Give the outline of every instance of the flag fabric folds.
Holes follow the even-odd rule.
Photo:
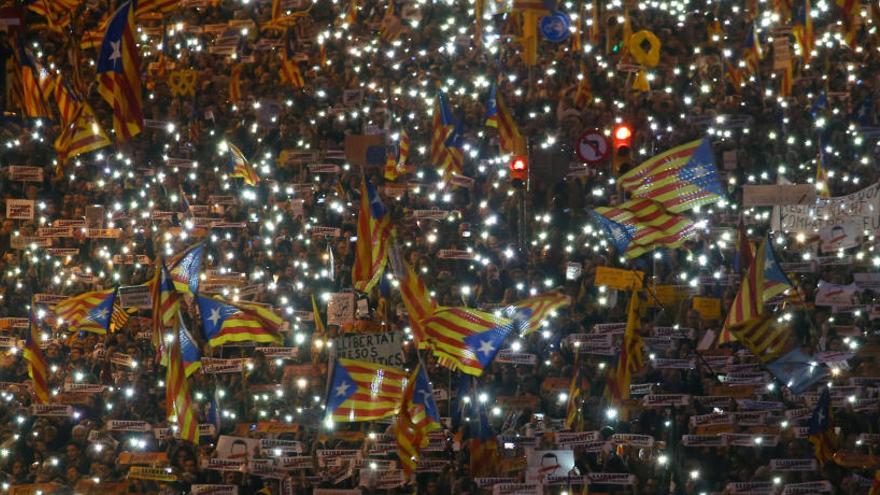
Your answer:
[[[427,336],[424,324],[424,320],[432,315],[437,308],[437,303],[431,298],[423,281],[414,271],[411,266],[405,263],[405,272],[400,282],[399,288],[401,293],[401,297],[408,314],[411,331],[416,344],[421,348],[427,340]]]
[[[527,335],[539,329],[546,318],[555,310],[569,305],[571,301],[570,297],[564,294],[557,292],[551,292],[522,300],[507,309],[508,316],[514,320],[521,335]]]
[[[679,213],[703,205],[715,202],[724,198],[724,194],[711,145],[708,139],[691,141],[655,156],[649,159],[620,177],[620,185],[635,197],[649,199],[659,202],[668,212]]]
[[[741,324],[760,315],[763,311],[764,302],[784,292],[793,286],[786,275],[780,268],[767,235],[755,254],[754,262],[750,266],[731,307],[726,318],[723,328],[728,329]]]
[[[629,398],[632,374],[638,372],[644,365],[644,357],[640,332],[641,328],[641,319],[640,310],[641,296],[638,291],[633,291],[627,310],[627,322],[617,364],[613,370],[609,371],[607,389],[612,402],[618,405]]]
[[[433,390],[423,367],[419,363],[410,375],[403,396],[403,401],[396,425],[396,436],[398,448],[398,455],[404,472],[408,475],[414,472],[420,455],[418,450],[428,445],[427,434],[431,431],[440,429],[440,415],[433,396]]]
[[[480,376],[494,358],[508,334],[513,330],[513,321],[509,319],[466,307],[451,307],[437,309],[429,318],[423,320],[428,345],[442,366],[471,375]]]
[[[823,151],[820,149],[816,159],[816,171],[815,184],[820,198],[827,199],[831,197],[828,182],[827,172],[824,167],[823,159],[824,155]]]
[[[113,305],[113,307],[110,319],[110,324],[109,328],[111,332],[116,332],[124,328],[132,315],[122,307],[117,300]]]
[[[670,214],[656,201],[636,198],[614,207],[601,207],[593,210],[592,217],[604,231],[606,236],[619,253],[628,258],[634,258],[658,247],[674,248],[682,246],[696,231],[696,226],[692,221],[682,216]]]
[[[753,24],[748,31],[744,43],[744,59],[748,73],[752,75],[758,75],[760,72],[760,62],[763,58],[763,49],[754,24]]]
[[[518,129],[509,108],[505,105],[502,97],[497,92],[497,87],[494,83],[490,89],[489,98],[487,104],[487,115],[486,126],[497,128],[498,134],[499,147],[503,153],[510,153],[514,154],[518,153],[523,146],[523,138]]]
[[[189,247],[182,253],[169,260],[169,272],[173,285],[178,292],[191,296],[197,293],[199,284],[199,278],[205,250],[204,244],[199,243]],[[185,197],[181,191],[181,196]]]
[[[145,14],[155,12],[162,14],[170,13],[180,8],[181,0],[139,0],[135,12],[136,17],[139,17]]]
[[[244,183],[250,186],[253,186],[260,182],[260,178],[253,167],[248,161],[240,150],[234,144],[227,142],[226,144],[230,157],[230,163],[232,166],[232,171],[229,176],[243,179]]]
[[[166,329],[176,329],[180,305],[180,294],[175,290],[169,274],[163,260],[159,260],[155,269],[156,271],[153,278],[149,283],[150,284],[152,319],[152,342],[155,348],[162,348],[164,341],[164,333]],[[162,352],[163,359],[167,356]]]
[[[241,72],[243,68],[243,64],[240,63],[233,66],[230,75],[228,89],[228,94],[230,103],[237,104],[241,101],[241,84],[240,80],[241,76]]]
[[[479,408],[479,416],[478,421],[470,424],[467,433],[467,443],[469,451],[469,475],[473,477],[481,477],[492,476],[497,470],[496,466],[498,459],[497,442],[495,434],[489,422],[485,407],[482,404]]]
[[[335,361],[330,377],[326,409],[332,420],[340,422],[356,422],[376,420],[398,414],[403,400],[403,392],[406,382],[406,372],[401,369],[365,361],[340,358]]]
[[[290,36],[288,28],[283,51],[281,55],[281,71],[280,78],[282,82],[291,86],[296,89],[302,89],[305,85],[304,80],[298,63],[294,58],[294,54],[292,49]]]
[[[859,18],[861,11],[861,4],[860,0],[835,0],[836,5],[840,8],[841,15],[841,19],[843,23],[844,39],[849,47],[854,49],[857,45],[857,36],[859,25]]]
[[[91,107],[80,94],[58,76],[53,89],[54,96],[58,110],[61,129],[54,142],[54,146],[58,156],[59,170],[61,170],[68,159],[86,153],[111,145],[112,143],[99,124]]]
[[[33,384],[33,388],[37,403],[44,404],[49,403],[48,373],[48,365],[44,354],[39,346],[39,336],[33,300],[31,304],[29,329],[26,336],[23,357],[28,363],[28,374]]]
[[[219,299],[196,296],[195,300],[198,307],[203,326],[204,336],[212,347],[217,347],[230,342],[253,342],[279,344],[283,341],[279,333],[283,321],[271,311],[265,308],[239,303],[232,304]]]
[[[50,117],[51,113],[48,103],[49,92],[53,80],[45,69],[35,60],[30,52],[24,45],[23,40],[19,40],[16,52],[16,58],[18,76],[17,81],[18,85],[16,89],[20,92],[17,96],[23,116],[29,118]]]
[[[809,387],[823,379],[829,374],[827,366],[818,364],[815,358],[807,355],[799,348],[795,348],[779,358],[765,365],[770,372],[795,394],[800,394],[806,391]]]
[[[358,236],[355,248],[355,259],[352,271],[352,280],[354,288],[360,291],[368,293],[378,282],[387,262],[391,231],[391,222],[390,213],[383,203],[374,185],[367,179],[363,177],[361,187],[360,209],[358,214],[357,235]]]
[[[185,328],[182,322],[180,322],[179,329],[180,333],[179,338],[181,357],[186,377],[190,376],[202,366],[201,357],[197,342],[193,338],[189,331]]]
[[[832,412],[829,388],[824,388],[808,422],[808,438],[814,449],[815,456],[822,467],[827,461],[832,459],[836,446],[837,440]]]
[[[113,124],[117,139],[124,142],[129,140],[140,133],[144,126],[140,77],[140,67],[134,20],[134,0],[130,0],[122,5],[115,13],[107,26],[99,52],[97,63],[98,90],[102,97],[113,109]]]
[[[179,430],[181,439],[198,445],[198,423],[188,385],[182,350],[183,338],[182,325],[174,331],[174,336],[169,344],[169,353],[168,365],[166,369],[166,406],[167,416],[175,419]]]
[[[576,354],[574,363],[575,369],[568,390],[568,401],[566,410],[565,427],[574,431],[581,431],[583,428],[583,419],[580,412],[582,391],[581,390],[582,380],[581,371],[582,369],[578,358],[579,354]]]
[[[101,334],[105,334],[110,326],[110,322],[116,296],[116,288],[104,290],[87,292],[67,299],[55,305],[55,312],[61,322],[67,322],[72,331],[86,331]]]
[[[445,95],[439,92],[433,115],[431,145],[431,162],[438,170],[442,178],[447,181],[454,175],[462,173],[464,157],[462,147],[461,123],[454,118],[451,111],[448,107]]]
[[[792,32],[801,51],[804,63],[810,63],[812,56],[812,51],[815,43],[811,10],[810,0],[802,0],[795,13],[793,20]]]

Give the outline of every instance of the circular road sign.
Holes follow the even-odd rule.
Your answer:
[[[598,129],[590,129],[581,134],[576,145],[577,154],[586,164],[595,164],[602,161],[607,158],[610,152],[610,147],[607,139]]]

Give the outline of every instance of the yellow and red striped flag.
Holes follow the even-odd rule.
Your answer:
[[[428,345],[440,364],[448,368],[479,377],[492,361],[507,336],[515,327],[512,320],[466,307],[440,307],[428,318],[423,321]]]
[[[97,62],[98,90],[102,97],[113,109],[113,123],[117,140],[124,142],[128,141],[141,132],[144,126],[140,77],[140,56],[137,46],[132,0],[122,5],[111,18],[104,35]]]
[[[377,420],[399,413],[403,400],[403,392],[406,382],[406,372],[401,369],[365,361],[340,358],[335,361],[330,377],[330,383],[326,405],[327,413],[333,421],[344,422],[356,422]]]
[[[21,92],[17,96],[23,116],[29,118],[51,117],[51,113],[48,100],[53,80],[45,68],[34,59],[32,54],[24,45],[23,41],[19,40],[15,59],[17,76],[15,88]]]
[[[290,29],[288,28],[286,32],[284,48],[281,55],[281,71],[280,78],[283,84],[287,84],[296,89],[301,89],[306,85],[300,69],[299,64],[294,58],[294,53],[291,44]]]
[[[59,324],[67,323],[72,331],[86,331],[105,335],[109,327],[114,303],[116,299],[116,287],[111,289],[87,292],[67,299],[55,305],[55,310]]]
[[[61,122],[61,129],[53,145],[58,155],[58,172],[62,170],[65,163],[70,158],[111,145],[112,143],[98,122],[91,107],[77,92],[58,76],[53,91]]]
[[[283,321],[279,316],[269,309],[258,305],[241,302],[232,303],[218,298],[210,298],[197,295],[195,299],[198,306],[203,326],[203,333],[212,347],[217,347],[230,342],[255,342],[279,345],[283,342],[280,332]]]
[[[800,47],[804,62],[806,64],[810,63],[812,58],[812,53],[815,43],[815,39],[811,14],[811,9],[810,0],[802,0],[794,16],[794,23],[792,29],[796,42]]]
[[[260,178],[253,167],[248,161],[240,150],[232,143],[226,142],[226,146],[230,156],[230,162],[232,166],[232,171],[229,176],[243,179],[244,183],[250,186],[253,186],[260,182]]]
[[[110,332],[116,332],[124,328],[132,315],[120,305],[118,301],[114,303],[110,321]]]
[[[44,354],[39,346],[39,332],[36,322],[35,305],[32,299],[30,313],[30,323],[26,337],[23,355],[24,359],[28,362],[28,374],[33,384],[33,388],[37,403],[44,404],[49,403],[48,373],[49,373],[48,365]]]
[[[198,423],[186,376],[181,349],[181,328],[177,328],[174,332],[174,336],[169,343],[169,357],[166,372],[166,413],[169,418],[174,418],[180,433],[180,439],[196,444],[199,442]]]
[[[509,314],[517,323],[521,335],[527,335],[541,328],[543,321],[556,310],[569,305],[571,301],[570,297],[559,292],[550,292],[519,301],[509,308]]]
[[[594,210],[592,216],[618,252],[628,258],[634,258],[659,247],[676,248],[681,246],[696,233],[696,226],[691,220],[683,216],[668,213],[660,204],[652,200],[635,198],[614,207],[601,207]]]
[[[239,63],[233,66],[229,80],[229,88],[228,90],[230,103],[237,105],[241,99],[241,91],[240,78],[243,65]]]
[[[628,307],[627,322],[617,364],[613,370],[609,371],[607,387],[608,394],[615,405],[619,405],[630,397],[630,385],[633,374],[638,372],[644,365],[644,357],[642,348],[640,307],[641,297],[639,291],[633,291]]]
[[[489,98],[487,106],[487,118],[486,125],[490,127],[496,127],[498,131],[499,146],[502,153],[519,154],[523,151],[524,146],[523,139],[509,109],[504,103],[502,96],[497,91],[497,87],[493,84],[490,90]]]
[[[136,5],[135,16],[138,18],[146,14],[156,12],[162,14],[170,13],[180,8],[181,0],[139,0]]]
[[[575,371],[569,386],[568,395],[568,401],[566,410],[565,427],[577,432],[583,430],[583,418],[580,410],[581,406],[582,384],[581,368],[579,354],[576,354],[574,363]]]
[[[387,262],[390,244],[391,228],[391,222],[390,213],[383,203],[376,189],[368,179],[362,178],[360,208],[358,215],[357,235],[358,237],[355,248],[355,258],[352,274],[353,285],[357,290],[368,293],[379,280]]]
[[[844,40],[849,47],[855,49],[857,44],[857,34],[860,22],[861,6],[860,0],[835,0],[836,5],[841,9],[841,17],[844,29]]]
[[[426,344],[427,340],[427,336],[423,321],[432,315],[437,308],[437,303],[429,295],[423,280],[413,271],[412,267],[405,263],[405,272],[399,286],[401,297],[407,312],[413,337],[418,347],[423,348]]]
[[[431,158],[432,163],[438,170],[445,182],[455,175],[462,174],[464,159],[460,123],[456,121],[447,105],[445,96],[440,92],[437,97],[437,101],[434,112],[432,125]]]
[[[409,376],[403,395],[403,401],[396,425],[396,437],[398,448],[398,454],[404,473],[408,475],[414,472],[420,456],[419,450],[428,445],[428,432],[440,429],[440,415],[433,396],[433,390],[423,367],[420,362]]]

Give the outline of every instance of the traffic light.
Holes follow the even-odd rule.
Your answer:
[[[523,188],[528,179],[528,160],[526,156],[519,155],[513,157],[510,163],[510,172],[512,184],[517,188]]]
[[[612,132],[612,160],[613,172],[618,175],[622,169],[628,169],[631,165],[631,153],[632,129],[627,123],[616,124]]]

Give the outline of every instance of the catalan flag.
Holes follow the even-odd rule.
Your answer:
[[[836,5],[840,8],[844,29],[844,38],[848,46],[854,49],[857,45],[857,32],[859,27],[861,10],[861,4],[860,0],[835,0]]]
[[[826,378],[830,372],[825,364],[818,364],[816,358],[805,354],[800,348],[796,346],[784,355],[765,364],[766,368],[794,394],[801,394],[805,392],[814,384]]]
[[[401,369],[365,361],[339,358],[334,363],[330,377],[328,395],[326,403],[327,414],[336,422],[350,422],[373,421],[398,414],[403,401],[403,392],[406,382],[406,372]]]
[[[24,359],[28,361],[28,374],[33,384],[33,388],[37,403],[44,404],[49,402],[48,376],[49,371],[47,362],[42,350],[39,346],[39,335],[34,307],[35,305],[32,300],[30,312],[30,323],[25,342],[23,355]]]
[[[201,354],[199,350],[198,344],[193,338],[189,331],[186,329],[181,320],[179,327],[179,342],[182,362],[185,372],[186,377],[190,376],[202,366],[201,358]]]
[[[438,93],[432,124],[431,155],[432,164],[437,168],[444,180],[449,180],[453,175],[462,174],[464,158],[462,147],[461,122],[456,121],[447,105],[446,98],[443,93]]]
[[[398,166],[399,143],[396,147],[394,142],[389,144],[386,149],[386,160],[383,172],[383,178],[387,181],[396,181],[400,173]]]
[[[749,75],[758,75],[760,72],[760,62],[763,58],[763,51],[761,43],[754,24],[753,24],[748,31],[744,43],[744,58]]]
[[[111,332],[117,332],[124,328],[132,315],[120,305],[118,301],[113,304],[113,308],[110,319],[110,324],[109,328]]]
[[[230,163],[232,166],[232,172],[230,173],[230,177],[235,177],[242,178],[246,185],[253,186],[259,183],[260,179],[252,165],[248,161],[240,150],[236,146],[231,143],[227,142],[226,146],[230,155]]]
[[[420,456],[419,449],[424,448],[428,443],[428,432],[440,429],[440,414],[433,396],[433,390],[423,366],[419,363],[410,375],[403,396],[403,401],[396,425],[396,437],[398,448],[398,455],[404,472],[408,475],[414,472]]]
[[[780,80],[780,89],[779,96],[783,98],[787,98],[791,97],[792,93],[793,85],[793,67],[790,61],[786,68],[782,70],[782,74]]]
[[[469,476],[474,477],[490,477],[498,472],[497,465],[499,460],[496,436],[489,422],[485,406],[481,404],[479,408],[479,416],[478,421],[469,423],[465,434],[469,453]]]
[[[579,358],[579,354],[576,354],[574,363],[575,369],[568,390],[568,401],[566,410],[565,427],[575,431],[581,431],[583,428],[583,418],[580,410],[582,401],[581,397],[582,393],[582,369]]]
[[[679,213],[703,205],[715,202],[724,198],[724,190],[721,184],[711,145],[707,138],[690,142],[654,156],[620,177],[620,185],[634,197],[649,199],[659,202],[668,212]]]
[[[199,440],[198,431],[198,422],[191,396],[182,354],[182,339],[180,327],[174,332],[174,336],[169,345],[169,360],[166,372],[166,403],[167,417],[175,419],[182,440],[197,444]]]
[[[837,439],[831,404],[829,389],[825,388],[822,392],[808,423],[808,439],[813,446],[816,458],[823,467],[827,461],[832,459],[836,449]]]
[[[93,30],[88,30],[84,32],[80,44],[80,49],[88,49],[97,48],[101,47],[104,35],[104,31],[100,29]]]
[[[508,309],[508,316],[513,319],[516,323],[521,335],[527,335],[541,328],[543,321],[556,310],[569,305],[571,301],[570,297],[559,292],[551,292],[525,299],[516,303]]]
[[[76,10],[81,2],[81,0],[37,0],[28,5],[29,10],[47,19],[48,26],[52,29],[60,32],[61,28],[67,27],[70,23]]]
[[[232,68],[229,80],[229,86],[228,90],[230,103],[237,104],[241,101],[241,84],[240,82],[241,72],[243,68],[243,64],[239,63],[234,65]]]
[[[442,366],[476,376],[480,376],[494,358],[508,334],[513,330],[514,324],[512,320],[466,307],[442,307],[423,321],[428,345]]]
[[[280,331],[283,321],[270,310],[252,304],[240,303],[232,304],[219,299],[196,296],[195,300],[198,306],[203,326],[204,336],[212,347],[217,347],[229,342],[255,342],[277,344],[282,342]]]
[[[55,305],[55,312],[60,322],[67,322],[71,331],[86,331],[105,335],[110,324],[111,315],[116,297],[116,288],[104,290],[87,292],[67,299]]]
[[[427,334],[424,324],[424,320],[432,315],[437,310],[437,303],[431,298],[423,281],[413,270],[408,264],[404,263],[405,267],[405,272],[401,278],[399,286],[401,297],[407,312],[413,337],[417,345],[420,349],[427,343]]]
[[[815,184],[820,198],[827,199],[831,197],[828,182],[828,177],[825,169],[823,165],[824,159],[823,161],[824,154],[822,150],[820,149],[816,159],[816,171]]]
[[[314,293],[311,297],[312,306],[314,323],[315,327],[315,335],[322,337],[326,334],[326,328],[321,317],[320,313]]]
[[[627,322],[617,364],[613,370],[609,371],[607,378],[607,392],[613,402],[617,405],[629,398],[632,374],[638,372],[644,365],[644,357],[642,348],[641,329],[641,319],[640,310],[641,296],[638,291],[633,291],[627,310]]]
[[[723,328],[727,329],[755,318],[763,312],[763,303],[793,287],[785,273],[780,268],[768,236],[766,236],[755,256],[755,261],[751,264],[728,314]],[[728,340],[722,339],[719,343],[724,343]]]
[[[130,0],[122,5],[111,18],[104,35],[97,62],[98,90],[105,101],[112,107],[114,128],[118,140],[126,142],[141,132],[144,126],[142,107],[140,75],[140,55],[137,48],[134,18],[134,0]]]
[[[390,213],[382,202],[376,189],[367,179],[363,178],[361,188],[360,209],[358,215],[357,235],[358,237],[355,248],[355,258],[352,274],[353,285],[358,291],[369,292],[375,286],[384,270],[387,260],[390,245],[391,227]]]
[[[636,198],[614,207],[597,207],[592,213],[593,218],[603,230],[606,236],[619,253],[629,258],[637,257],[656,248],[677,248],[684,244],[696,231],[695,223],[684,217],[666,212],[660,204],[649,199],[640,199]]]
[[[743,344],[762,362],[766,363],[777,359],[791,348],[793,334],[786,323],[776,316],[770,313],[762,313],[726,329],[739,341]],[[727,339],[731,341],[735,339]]]
[[[91,107],[86,100],[59,76],[54,86],[53,92],[59,112],[61,124],[61,129],[53,144],[58,155],[58,169],[61,170],[68,159],[86,153],[111,145],[112,143],[101,127]]]
[[[576,108],[582,109],[587,107],[592,102],[593,98],[592,88],[590,80],[590,76],[585,64],[581,63],[576,90],[574,97],[574,104]]]
[[[495,84],[491,86],[487,105],[487,115],[486,126],[497,128],[498,133],[499,147],[503,153],[519,154],[524,146],[523,139],[515,123],[508,107],[504,104],[503,99],[497,92],[497,88]]]
[[[143,15],[150,13],[156,13],[165,14],[173,12],[179,8],[182,0],[138,0],[135,12],[136,17],[140,17]]]
[[[149,283],[151,287],[153,344],[157,347],[162,346],[164,331],[168,329],[175,329],[178,325],[177,319],[180,307],[180,294],[175,290],[169,273],[163,261],[159,260],[156,267],[154,277]]]
[[[743,82],[743,74],[741,69],[729,61],[725,61],[726,74],[729,78],[735,92],[739,92],[742,86]]]
[[[410,138],[406,130],[404,128],[400,133],[399,149],[398,156],[398,164],[397,162],[398,171],[405,171],[408,162],[409,156],[410,142]]]
[[[52,79],[49,74],[33,57],[31,53],[24,45],[23,40],[19,40],[16,55],[18,67],[18,81],[21,93],[18,97],[23,116],[28,118],[51,117],[48,99]]]
[[[792,32],[799,47],[803,58],[804,63],[810,63],[812,58],[812,52],[815,42],[811,12],[810,0],[800,0],[800,2],[794,16],[794,23],[792,27]]]
[[[186,295],[192,295],[196,294],[198,290],[201,267],[203,262],[205,248],[203,243],[198,243],[189,247],[183,252],[171,259],[168,265],[171,279],[175,289],[179,292]]]
[[[280,78],[282,83],[290,85],[295,89],[301,89],[306,85],[299,67],[299,63],[294,59],[294,55],[291,44],[290,30],[288,27],[285,39],[284,49],[281,55],[281,73]]]

